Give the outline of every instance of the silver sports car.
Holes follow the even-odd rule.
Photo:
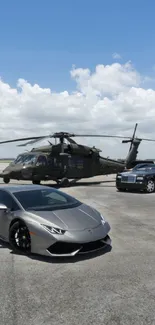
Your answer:
[[[73,197],[59,190],[50,187],[39,185],[4,185],[0,187],[0,238],[4,241],[9,242],[13,250],[20,253],[29,254],[31,253],[48,256],[71,256],[101,249],[108,245],[112,244],[109,236],[110,226],[105,220],[103,216],[95,209],[79,201]]]

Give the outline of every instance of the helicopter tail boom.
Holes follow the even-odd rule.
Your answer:
[[[137,129],[138,123],[136,123],[134,129],[133,135],[131,139],[129,140],[122,140],[122,143],[130,143],[130,145],[127,157],[126,156],[125,163],[126,167],[129,168],[131,167],[133,162],[136,161],[138,153],[138,148],[142,140],[142,139],[135,138],[136,131]]]

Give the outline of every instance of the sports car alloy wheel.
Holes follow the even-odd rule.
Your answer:
[[[28,254],[31,252],[31,240],[29,232],[27,227],[24,223],[20,222],[16,222],[11,226],[9,234],[9,241],[14,251],[21,253]]]
[[[146,190],[149,194],[150,193],[154,192],[155,188],[155,184],[153,180],[148,180],[146,188]]]

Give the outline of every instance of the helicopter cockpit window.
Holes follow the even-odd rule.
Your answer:
[[[34,155],[20,155],[15,159],[14,164],[27,164],[25,165],[30,164],[34,164],[36,160],[36,156]]]
[[[23,155],[19,155],[14,161],[15,164],[22,164],[27,156]]]
[[[30,155],[26,156],[23,162],[23,163],[27,165],[30,164],[34,164],[36,161],[36,156],[34,155]]]
[[[37,161],[36,165],[38,166],[42,165],[40,166],[46,166],[47,164],[47,160],[45,156],[41,155],[40,155],[37,160]]]

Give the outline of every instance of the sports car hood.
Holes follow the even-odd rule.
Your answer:
[[[67,229],[72,230],[80,231],[89,228],[94,228],[98,226],[101,222],[101,217],[99,212],[98,212],[94,209],[84,204],[81,205],[75,208],[64,209],[60,210],[50,211],[31,211],[31,216],[32,218],[32,214],[42,219],[42,223],[46,224],[52,223],[54,227],[55,226],[59,227],[59,228],[67,230]]]

